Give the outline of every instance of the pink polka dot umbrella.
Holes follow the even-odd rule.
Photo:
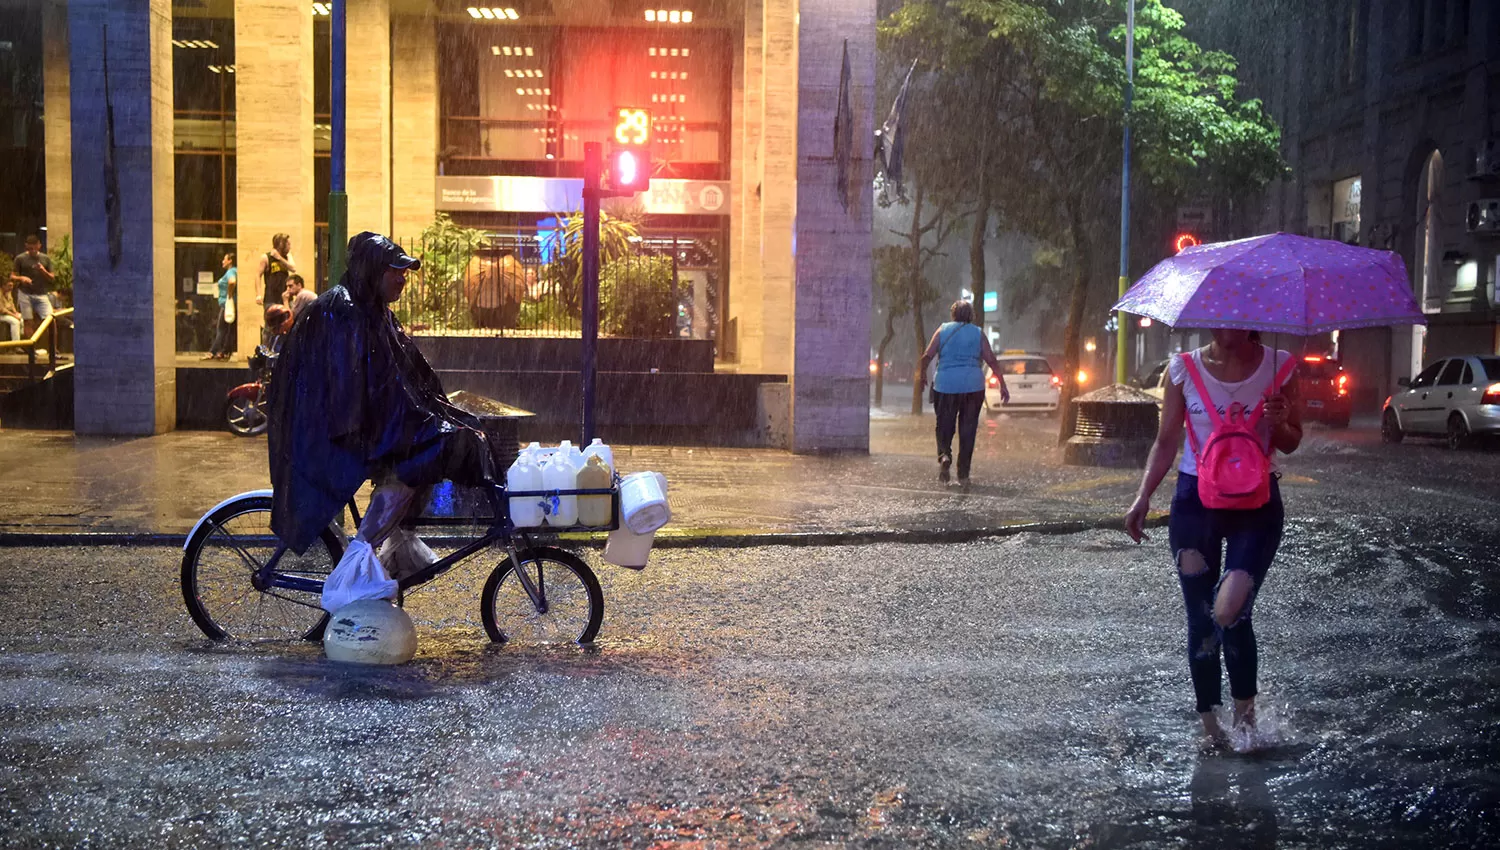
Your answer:
[[[1115,310],[1147,317],[1174,327],[1243,329],[1306,336],[1337,330],[1427,323],[1415,300],[1404,264],[1398,254],[1321,239],[1278,233],[1233,241],[1193,246],[1153,267],[1115,306]]]

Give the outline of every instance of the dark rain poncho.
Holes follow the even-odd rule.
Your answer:
[[[274,490],[271,527],[283,543],[300,554],[334,518],[365,480],[390,475],[415,489],[449,479],[465,485],[493,479],[491,456],[475,419],[447,403],[440,381],[378,294],[378,285],[386,269],[405,254],[387,238],[366,232],[350,239],[348,269],[339,285],[324,293],[302,312],[284,343],[268,394],[270,475]]]

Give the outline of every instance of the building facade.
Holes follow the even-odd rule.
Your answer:
[[[713,341],[718,370],[785,377],[767,383],[761,401],[798,451],[865,450],[868,446],[866,353],[871,282],[871,197],[865,191],[846,209],[839,199],[833,127],[843,99],[850,105],[857,139],[871,140],[874,126],[875,1],[865,0],[698,0],[668,4],[634,0],[510,0],[495,8],[433,0],[353,0],[347,8],[346,137],[350,233],[368,229],[413,241],[441,215],[480,231],[521,263],[548,261],[550,241],[581,202],[583,144],[610,140],[621,106],[650,110],[654,170],[651,190],[616,210],[638,221],[638,249],[671,259],[675,337]],[[296,0],[0,0],[41,31],[45,194],[35,226],[51,241],[71,234],[75,251],[76,427],[80,432],[149,433],[172,428],[176,373],[206,348],[217,312],[214,281],[225,253],[238,256],[238,350],[251,351],[261,335],[255,270],[277,234],[289,234],[298,270],[316,290],[324,287],[331,111],[329,4]],[[860,186],[871,182],[870,144],[864,143],[845,167]]]
[[[1374,413],[1400,378],[1414,376],[1424,364],[1452,354],[1500,352],[1500,319],[1494,290],[1500,267],[1500,4],[1475,0],[1331,0],[1325,3],[1277,2],[1234,6],[1204,2],[1189,4],[1200,40],[1238,56],[1249,93],[1262,98],[1282,127],[1290,178],[1271,188],[1263,205],[1241,211],[1237,235],[1284,230],[1397,251],[1405,261],[1416,297],[1428,317],[1428,327],[1365,330],[1347,333],[1335,342],[1355,380],[1357,409]]]

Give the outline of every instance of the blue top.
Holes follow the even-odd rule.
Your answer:
[[[934,380],[934,389],[938,392],[952,394],[980,392],[985,390],[982,354],[983,333],[978,326],[968,323],[949,322],[942,325],[938,332],[939,351]]]
[[[218,288],[218,304],[221,308],[226,304],[228,296],[228,286],[231,279],[237,280],[237,272],[236,267],[231,267],[217,280]]]

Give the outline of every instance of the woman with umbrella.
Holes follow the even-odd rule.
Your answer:
[[[1250,613],[1282,538],[1284,513],[1275,465],[1250,457],[1248,464],[1270,477],[1253,498],[1227,498],[1213,479],[1221,467],[1207,443],[1242,411],[1266,459],[1296,451],[1302,439],[1300,410],[1290,378],[1294,362],[1289,353],[1260,345],[1252,334],[1283,333],[1305,336],[1339,329],[1423,322],[1401,262],[1395,254],[1298,236],[1275,234],[1191,248],[1155,267],[1129,291],[1114,309],[1153,318],[1173,327],[1212,328],[1211,344],[1173,358],[1159,428],[1138,493],[1125,518],[1125,530],[1137,542],[1142,541],[1151,499],[1182,447],[1169,524],[1169,540],[1186,609],[1189,668],[1203,730],[1217,742],[1225,738],[1215,710],[1222,705],[1220,655],[1229,676],[1235,726],[1254,727],[1258,652]]]

